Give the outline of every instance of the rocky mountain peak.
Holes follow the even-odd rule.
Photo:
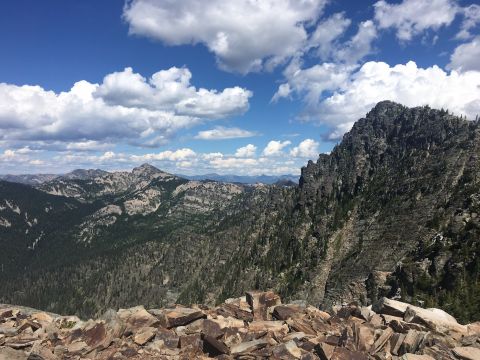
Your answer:
[[[142,175],[151,176],[157,174],[167,174],[167,173],[147,163],[145,163],[141,165],[132,169],[132,174],[137,175]]]

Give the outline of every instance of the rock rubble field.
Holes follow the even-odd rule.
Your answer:
[[[75,316],[62,316],[19,306],[0,305],[0,360],[113,359],[269,359],[376,360],[391,359],[414,360],[444,359],[471,360],[480,359],[480,322],[466,325],[459,324],[452,316],[439,309],[425,309],[395,300],[383,298],[369,307],[361,307],[354,303],[335,306],[327,312],[299,301],[291,304],[282,304],[280,296],[270,291],[253,291],[240,298],[230,299],[215,308],[198,305],[187,307],[179,305],[162,309],[146,309],[141,306],[116,311],[108,310],[100,319],[84,321]]]

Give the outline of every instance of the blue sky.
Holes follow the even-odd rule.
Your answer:
[[[0,3],[0,41],[2,48],[0,59],[0,173],[61,173],[77,168],[127,169],[146,162],[175,173],[297,174],[309,159],[316,160],[319,152],[329,152],[347,130],[378,101],[389,99],[411,106],[426,105],[448,108],[460,115],[473,119],[480,111],[480,4],[469,1],[439,0],[368,1],[310,0],[299,1],[281,0],[254,1],[146,0],[82,0],[8,0]]]

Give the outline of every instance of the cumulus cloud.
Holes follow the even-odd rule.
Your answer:
[[[480,5],[472,4],[462,9],[463,15],[464,15],[464,19],[462,23],[459,31],[456,36],[457,39],[465,40],[469,39],[473,36],[471,30],[477,26],[480,22]]]
[[[301,141],[294,147],[287,151],[286,147],[292,144],[288,141],[282,142],[274,140],[269,142],[265,147],[266,153],[257,154],[257,146],[251,144],[238,148],[234,154],[227,154],[219,152],[201,153],[187,147],[157,152],[148,152],[141,154],[132,154],[111,150],[100,152],[86,152],[73,150],[46,156],[45,151],[32,150],[28,147],[17,149],[6,149],[0,152],[0,163],[5,172],[9,168],[13,173],[40,172],[62,173],[77,168],[101,168],[107,170],[127,170],[146,162],[171,173],[194,174],[201,174],[213,172],[225,174],[253,175],[266,174],[298,174],[307,159],[316,159],[318,155],[318,143],[311,139]]]
[[[296,157],[315,159],[317,156],[318,158],[319,150],[319,143],[311,139],[307,139],[303,141],[300,144],[292,149],[291,148],[290,154],[291,156]]]
[[[461,72],[472,70],[480,71],[480,36],[477,36],[470,42],[457,46],[451,56],[450,62],[447,66],[448,69],[453,69]]]
[[[148,80],[139,74],[133,72],[132,68],[126,68],[121,72],[117,72],[107,75],[100,86],[96,89],[94,96],[103,99],[108,105],[118,105],[128,107],[143,108],[151,110],[169,111],[173,109],[178,115],[216,119],[230,116],[245,112],[248,108],[248,100],[252,95],[251,91],[237,87],[225,89],[221,92],[201,88],[197,90],[190,82],[192,75],[189,69],[173,67],[169,69],[157,72]]]
[[[196,153],[192,149],[188,148],[183,148],[173,151],[169,150],[157,153],[149,153],[141,155],[132,155],[131,160],[135,162],[139,162],[162,161],[184,161],[195,157]]]
[[[350,74],[356,67],[332,63],[323,63],[304,69],[301,68],[299,63],[292,63],[284,73],[288,82],[280,85],[278,91],[273,95],[272,101],[278,101],[280,98],[287,97],[293,92],[301,95],[308,107],[315,107],[318,102],[320,97],[325,91],[334,90],[344,86],[349,79]]]
[[[277,156],[283,154],[282,149],[291,144],[291,142],[287,140],[288,141],[281,141],[271,140],[264,149],[262,154],[268,157],[273,156]]]
[[[346,30],[351,24],[351,20],[345,17],[345,13],[336,13],[319,23],[311,35],[308,42],[307,50],[313,49],[317,56],[324,62],[337,62],[352,64],[356,63],[367,55],[373,52],[372,43],[377,37],[377,30],[373,21],[369,20],[359,23],[357,31],[351,38],[347,40],[342,38]]]
[[[213,129],[201,131],[194,137],[195,139],[206,140],[220,140],[238,138],[243,138],[256,136],[258,133],[238,128],[229,128],[220,126]]]
[[[256,145],[250,144],[246,145],[246,146],[238,148],[235,154],[235,157],[240,158],[249,158],[254,157],[257,149]]]
[[[344,33],[351,23],[350,19],[346,18],[344,13],[335,13],[326,19],[320,22],[309,38],[308,45],[309,48],[315,48],[318,56],[323,60],[329,60],[332,56],[333,51],[336,47],[339,37],[344,34]]]
[[[306,105],[302,119],[328,125],[332,130],[330,135],[331,139],[337,138],[350,129],[354,122],[365,115],[377,102],[384,100],[391,100],[410,106],[417,106],[428,105],[438,108],[447,108],[459,115],[465,115],[472,120],[480,111],[480,72],[472,71],[461,73],[455,71],[447,72],[435,65],[427,68],[419,68],[412,60],[406,64],[391,66],[383,62],[370,61],[357,70],[350,68],[335,68],[335,65],[318,65],[314,67],[296,72],[289,84],[297,92],[303,95]],[[335,82],[328,73],[329,68],[336,69],[329,72],[335,75]]]
[[[333,52],[333,58],[345,63],[354,64],[372,52],[372,42],[377,36],[377,31],[374,23],[370,20],[368,20],[359,24],[357,33],[348,41],[338,46]]]
[[[39,86],[22,86],[0,83],[0,141],[69,142],[71,148],[97,144],[100,141],[124,141],[134,145],[151,142],[164,143],[181,129],[187,128],[210,119],[219,119],[246,112],[249,105],[248,100],[252,95],[250,91],[236,87],[226,89],[222,91],[198,89],[190,85],[191,74],[189,70],[174,68],[157,72],[148,80],[128,68],[123,71],[107,75],[102,84],[93,84],[83,80],[76,83],[69,91],[57,93],[46,90]]]
[[[283,62],[304,47],[308,36],[306,26],[316,22],[327,0],[305,0],[301,1],[281,0],[270,0],[256,1],[244,0],[230,1],[214,0],[201,2],[194,0],[164,1],[148,0],[133,0],[125,5],[123,17],[128,24],[130,33],[157,39],[169,45],[203,44],[216,55],[218,63],[223,69],[243,73],[265,69],[270,69]]]
[[[375,19],[379,27],[383,29],[390,28],[395,28],[397,39],[404,41],[409,41],[415,36],[429,29],[437,30],[443,26],[447,26],[451,24],[459,10],[459,8],[454,0],[404,0],[398,4],[391,4],[383,0],[374,3],[375,11]]]

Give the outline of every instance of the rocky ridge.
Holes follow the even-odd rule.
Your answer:
[[[108,310],[99,319],[84,321],[75,316],[63,316],[10,305],[0,305],[0,360],[117,359],[274,359],[293,360],[297,359],[346,360],[388,360],[429,360],[433,359],[470,360],[480,359],[480,323],[461,325],[453,317],[439,309],[424,309],[394,300],[383,298],[370,307],[362,307],[354,303],[334,307],[329,313],[301,302],[282,304],[280,297],[271,291],[250,291],[244,297],[229,299],[215,308],[199,305],[188,307],[177,305],[168,308],[147,310],[142,306],[117,310]]]

